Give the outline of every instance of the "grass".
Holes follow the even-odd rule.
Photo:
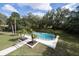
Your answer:
[[[7,55],[13,55],[16,56],[14,55],[22,56],[20,55],[26,56],[24,55],[28,55],[32,56],[30,55],[35,56],[33,55],[40,56],[40,55],[47,56],[74,56],[72,55],[77,56],[79,55],[79,39],[78,35],[77,37],[73,35],[66,33],[62,31],[61,31],[57,30],[59,31],[54,31],[54,34],[55,33],[60,36],[59,40],[58,41],[56,49],[53,49],[41,44],[39,44],[35,47],[32,49],[25,45],[17,50]],[[53,33],[53,31],[53,30],[48,29],[48,32],[46,29],[46,32],[51,33]],[[43,33],[43,30],[42,31]],[[45,31],[45,30],[44,29],[44,31]]]
[[[46,51],[47,46],[45,46],[41,44],[37,44],[33,49],[29,47],[26,45],[25,45],[13,52],[7,55],[12,56],[40,56],[44,54],[41,54],[45,51]]]
[[[17,39],[16,40],[17,36],[12,36],[12,33],[8,32],[0,32],[0,50],[2,50],[11,46],[15,43]]]
[[[25,45],[13,52],[7,55],[12,56],[29,56],[27,55],[32,56],[43,56],[41,55],[46,56],[79,56],[79,36],[77,35],[72,35],[65,32],[63,31],[57,30],[55,31],[53,32],[58,35],[60,36],[60,37],[58,41],[56,49],[53,49],[46,46],[40,43],[36,45],[33,49],[30,48],[26,45]],[[14,37],[13,36],[7,35],[0,35],[0,38],[2,38],[4,39],[0,39],[0,49],[2,49],[9,46],[13,44],[16,40],[12,40],[10,39]],[[46,30],[47,31],[43,30],[41,31],[43,32],[54,33],[52,32],[54,31],[50,29]]]
[[[63,31],[61,31],[57,30],[59,31],[54,31],[56,34],[60,36],[59,40],[57,44],[57,46],[55,50],[51,50],[53,49],[47,47],[47,50],[42,54],[47,55],[61,56],[79,56],[79,36],[78,35],[76,36],[77,35],[72,35],[67,33]]]

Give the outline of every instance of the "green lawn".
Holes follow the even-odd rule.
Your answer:
[[[33,55],[40,56],[40,55],[43,56],[41,55],[47,56],[45,55],[54,56],[52,55],[57,56],[65,56],[69,55],[67,56],[72,55],[73,56],[74,55],[78,56],[77,55],[79,56],[79,36],[77,35],[73,36],[75,35],[68,34],[62,31],[61,31],[57,30],[59,31],[54,31],[54,32],[60,36],[59,40],[58,41],[56,49],[53,49],[46,46],[40,43],[36,45],[38,46],[36,46],[32,49],[30,48],[26,45],[25,45],[13,52],[7,55],[12,56],[25,56],[30,55],[35,56]],[[0,41],[0,50],[10,46],[14,44],[16,41],[14,40],[15,41],[11,40],[13,37],[14,36],[3,34],[1,34],[0,37],[1,38]],[[53,33],[53,31],[53,30],[46,30],[46,32],[49,32]],[[44,29],[44,31],[45,31],[45,30]]]
[[[54,56],[52,55],[57,56],[65,56],[69,55],[67,56],[72,55],[77,55],[75,56],[79,55],[79,37],[77,36],[71,35],[66,33],[62,31],[54,31],[54,32],[60,36],[59,40],[58,41],[57,46],[55,50],[46,46],[42,45],[41,43],[36,46],[36,47],[32,49],[25,45],[24,46],[9,54],[7,55],[19,55],[17,56],[26,55],[33,55],[31,56],[38,55],[42,55],[47,56],[45,55]],[[51,32],[49,31],[53,32],[52,30],[48,30],[47,32]],[[44,31],[45,31],[45,30],[44,29]]]
[[[14,39],[18,37],[16,36],[12,36],[12,33],[8,32],[0,32],[0,50],[2,50],[9,47],[13,45],[17,39]]]
[[[47,48],[47,49],[44,53],[44,55],[52,55],[57,56],[55,55],[60,56],[70,56],[68,55],[75,56],[79,56],[79,35],[74,35],[76,36],[69,34],[68,34],[63,31],[53,31],[60,36],[59,40],[57,44],[57,46],[55,50],[53,50],[49,48]]]
[[[7,55],[12,56],[42,56],[44,51],[46,51],[47,46],[45,46],[41,44],[36,44],[38,45],[33,48],[33,49],[29,47],[26,45],[25,45],[13,52]]]

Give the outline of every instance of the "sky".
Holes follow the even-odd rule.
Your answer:
[[[16,12],[20,14],[22,16],[26,15],[30,12],[31,12],[35,15],[43,16],[47,11],[52,10],[56,10],[58,8],[64,8],[68,9],[72,11],[73,9],[74,11],[76,7],[79,6],[79,4],[77,3],[0,3],[0,13],[7,15],[5,16],[10,16],[12,12]]]

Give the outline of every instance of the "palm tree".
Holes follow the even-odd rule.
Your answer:
[[[33,30],[30,28],[25,28],[23,29],[22,29],[18,31],[17,30],[17,35],[18,33],[21,37],[22,34],[27,35],[25,34],[30,34],[31,36],[32,42],[31,40],[32,44],[34,42],[34,38],[38,37],[34,34],[33,35]]]
[[[14,33],[14,31],[13,20],[11,15],[7,20],[8,27],[9,31],[11,28],[13,35]]]
[[[11,16],[10,16],[8,21],[9,25],[10,27],[11,25],[12,33],[15,34],[16,32],[16,24],[17,20],[21,19],[20,18],[20,15],[18,13],[14,12],[12,12]]]
[[[30,34],[31,35],[32,41],[31,40],[32,44],[34,40],[37,36],[34,34],[32,33],[34,32],[32,28],[26,28],[24,33]]]
[[[0,20],[0,29],[1,31],[2,20]]]
[[[32,41],[33,44],[34,40],[34,39],[38,36],[32,33],[31,35]]]
[[[21,16],[17,13],[15,12],[12,13],[12,17],[14,24],[13,23],[14,27],[14,33],[16,33],[16,22],[20,17]]]
[[[6,23],[6,19],[8,18],[4,15],[0,13],[0,30],[3,29],[1,27],[6,27],[4,26]]]

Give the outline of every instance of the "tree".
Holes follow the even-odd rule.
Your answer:
[[[32,41],[33,44],[34,39],[38,36],[32,33],[31,35]]]
[[[18,33],[21,37],[22,34],[27,35],[25,34],[30,34],[32,39],[31,43],[32,41],[32,44],[34,40],[33,39],[37,37],[34,33],[33,35],[33,29],[31,28],[24,28],[22,29],[18,31],[17,30],[17,35]]]
[[[52,22],[54,14],[54,12],[52,11],[48,11],[43,17],[41,21],[40,19],[40,27],[43,28],[50,28],[48,27],[52,26],[53,22]]]
[[[33,13],[28,13],[28,15],[26,19],[26,22],[27,26],[33,29],[36,28],[38,28],[38,22],[41,18],[39,16],[35,15],[31,14]]]
[[[18,13],[14,12],[13,12],[11,16],[14,24],[13,23],[14,27],[14,33],[16,33],[16,23],[17,25],[16,21],[20,19],[20,15]]]
[[[16,31],[16,27],[18,23],[17,21],[20,19],[20,15],[18,13],[14,12],[13,11],[10,17],[9,16],[8,22],[9,28],[11,25],[12,33],[14,33],[15,35]]]
[[[65,22],[66,24],[64,28],[65,28],[65,30],[71,33],[77,33],[75,34],[79,33],[79,19],[78,15],[79,17],[79,12],[72,11],[69,17],[68,16],[68,20]]]
[[[7,16],[5,16],[5,15],[0,13],[0,30],[2,30],[2,26],[3,28],[6,24]]]

